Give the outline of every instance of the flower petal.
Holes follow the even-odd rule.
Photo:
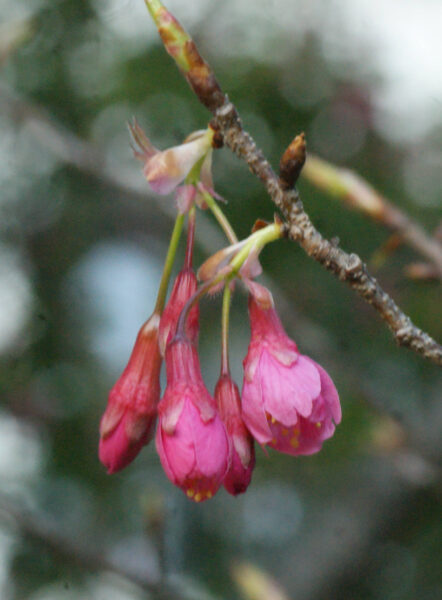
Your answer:
[[[160,194],[168,194],[180,184],[188,174],[192,168],[209,149],[207,137],[203,135],[193,141],[176,146],[155,154],[147,160],[143,171],[146,178],[154,191]]]
[[[245,378],[242,391],[242,414],[244,422],[255,439],[261,444],[268,443],[272,438],[272,434],[269,427],[263,404],[262,393],[260,382],[255,379],[249,383]]]
[[[263,351],[260,364],[262,390],[264,401],[264,409],[279,422],[287,426],[294,426],[298,420],[298,414],[307,418],[311,413],[314,399],[320,394],[321,388],[319,372],[313,364],[300,355],[295,363],[289,367],[282,366],[270,353]]]
[[[214,419],[208,423],[204,424],[198,419],[193,419],[192,425],[196,458],[196,462],[199,472],[204,476],[209,477],[216,473],[222,473],[221,480],[224,475],[223,470],[227,469],[226,455],[228,455],[229,449],[227,437],[224,426],[217,414]]]

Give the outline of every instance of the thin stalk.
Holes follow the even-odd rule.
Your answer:
[[[195,235],[196,211],[195,206],[192,206],[188,214],[188,230],[187,237],[186,252],[184,266],[185,268],[189,269],[192,267],[193,257],[194,239]]]
[[[283,227],[276,222],[261,229],[250,235],[247,242],[230,262],[230,265],[236,275],[252,250],[255,245],[258,254],[266,244],[281,238],[283,235]]]
[[[229,331],[229,322],[231,298],[231,291],[229,283],[226,282],[224,289],[222,311],[222,342],[221,365],[221,376],[225,375],[229,375],[230,371],[229,362],[228,337]]]
[[[213,278],[203,283],[189,299],[181,312],[178,320],[175,337],[186,337],[185,330],[185,324],[187,316],[192,307],[208,292],[210,288],[216,285],[230,276],[232,272],[232,270],[229,265],[223,269]]]
[[[193,305],[200,300],[203,295],[220,282],[225,281],[227,285],[238,273],[240,269],[252,250],[256,247],[259,251],[268,243],[276,240],[282,237],[283,233],[283,227],[279,223],[274,223],[261,229],[249,236],[248,241],[228,265],[223,268],[211,279],[202,284],[186,303],[181,313],[177,324],[176,337],[185,337],[185,322],[188,314]]]
[[[172,233],[167,254],[159,287],[154,312],[155,312],[161,315],[164,308],[166,299],[168,286],[173,265],[181,234],[184,221],[184,215],[178,213]]]
[[[227,238],[231,244],[237,243],[238,239],[236,235],[227,218],[218,204],[212,196],[208,192],[204,192],[203,197],[205,201],[223,230]]]

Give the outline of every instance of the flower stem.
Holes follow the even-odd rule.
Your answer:
[[[184,221],[184,215],[178,213],[171,237],[161,279],[154,311],[155,312],[161,315],[164,309],[168,286],[172,268],[181,234]]]
[[[225,375],[229,375],[230,371],[229,362],[228,341],[230,308],[231,300],[231,291],[230,286],[227,282],[224,288],[222,311],[222,344],[221,367],[221,376]]]
[[[253,249],[258,254],[266,244],[281,238],[283,235],[283,229],[281,224],[276,222],[261,229],[250,235],[243,248],[235,256],[230,263],[233,270],[232,278],[236,274],[237,274],[243,264]]]
[[[175,337],[186,337],[185,328],[185,324],[187,316],[192,307],[210,290],[210,288],[227,279],[231,275],[232,271],[231,267],[229,265],[218,272],[216,276],[200,285],[200,286],[193,295],[189,298],[180,314],[177,325]]]
[[[236,235],[227,218],[218,204],[212,196],[208,192],[204,192],[203,197],[205,201],[223,230],[227,238],[231,244],[237,243],[238,239]]]
[[[192,206],[188,214],[188,228],[186,249],[186,253],[185,258],[184,267],[189,269],[192,267],[193,257],[194,240],[195,234],[196,210],[195,206]]]
[[[208,292],[211,288],[224,281],[227,287],[233,278],[237,275],[246,259],[252,251],[259,252],[267,243],[277,240],[283,236],[283,228],[281,224],[276,222],[261,229],[249,236],[244,246],[236,255],[229,264],[220,269],[213,278],[208,280],[202,284],[186,303],[181,313],[177,324],[176,337],[186,337],[185,330],[185,324],[188,313],[194,304],[200,300],[202,296]],[[228,300],[230,303],[230,296]]]

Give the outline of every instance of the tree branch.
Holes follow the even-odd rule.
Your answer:
[[[424,257],[432,263],[432,273],[442,279],[442,244],[435,238],[427,234],[423,228],[379,193],[366,181],[362,177],[350,170],[336,166],[316,156],[309,155],[306,163],[302,171],[302,175],[317,187],[323,190],[332,196],[339,198],[349,206],[366,214],[375,220],[382,223],[393,232],[399,234],[400,238],[414,248]]]
[[[389,295],[383,290],[374,277],[369,274],[366,266],[356,254],[343,251],[337,244],[324,238],[314,226],[304,209],[298,193],[295,189],[288,189],[287,182],[294,183],[300,170],[299,161],[294,164],[295,175],[290,179],[285,172],[283,179],[277,177],[271,166],[250,135],[244,130],[237,110],[222,90],[210,66],[201,56],[194,42],[177,21],[162,4],[160,0],[144,0],[147,6],[162,38],[166,50],[174,59],[192,89],[200,101],[214,116],[211,124],[219,133],[228,147],[239,157],[247,163],[250,169],[264,184],[273,202],[281,211],[286,219],[288,237],[299,244],[307,254],[348,284],[363,298],[374,307],[386,322],[399,345],[409,348],[442,366],[442,347],[426,333],[414,325],[409,317],[404,314]]]
[[[442,365],[442,347],[426,333],[414,325],[409,317],[403,313],[394,301],[381,287],[375,278],[370,275],[367,268],[358,255],[345,253],[337,244],[324,238],[312,223],[302,204],[298,192],[293,189],[286,190],[261,151],[257,147],[253,139],[243,128],[235,107],[225,95],[224,103],[214,111],[214,123],[220,130],[228,147],[248,164],[250,169],[264,184],[272,200],[286,218],[289,237],[303,248],[305,252],[341,280],[345,282],[378,311],[392,332],[398,344],[411,349],[437,364]]]

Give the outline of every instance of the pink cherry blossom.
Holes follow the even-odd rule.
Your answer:
[[[162,356],[164,356],[167,344],[171,341],[175,333],[178,320],[181,312],[187,302],[195,292],[197,288],[197,279],[194,271],[190,268],[184,268],[180,272],[175,280],[169,300],[165,308],[161,318],[159,332],[159,345]],[[187,316],[185,330],[187,336],[192,343],[197,343],[199,328],[199,310],[198,303],[190,309]]]
[[[272,304],[261,306],[254,296],[249,295],[249,311],[251,326],[251,338],[247,355],[244,360],[244,381],[242,393],[242,408],[244,421],[250,431],[258,442],[292,455],[311,454],[320,450],[324,441],[334,435],[335,425],[341,421],[341,411],[338,394],[331,379],[324,369],[308,357],[300,354],[296,345],[287,335]]]
[[[166,353],[167,385],[165,393],[158,406],[159,420],[156,437],[156,446],[163,467],[170,480],[184,491],[188,497],[197,502],[209,499],[216,493],[227,471],[229,458],[229,444],[224,426],[217,412],[215,402],[203,383],[196,347],[188,340],[177,337],[167,346]]]
[[[222,375],[218,381],[215,390],[215,398],[220,416],[226,428],[229,437],[230,447],[230,465],[223,482],[224,487],[230,494],[235,495],[245,492],[250,483],[255,462],[254,441],[244,424],[241,414],[241,403],[238,387],[229,375]]]
[[[100,423],[99,458],[106,467],[109,474],[113,473],[127,466],[137,455],[143,446],[149,442],[153,435],[156,418],[156,408],[160,398],[160,372],[162,360],[158,346],[158,332],[160,317],[155,312],[139,331],[130,359],[121,376],[112,389],[109,395],[108,404]]]
[[[204,157],[201,169],[201,180],[208,190],[213,186],[210,172],[212,148],[213,130],[209,129],[197,131],[190,135],[182,144],[160,151],[154,147],[136,121],[128,125],[134,141],[134,155],[144,162],[143,172],[152,189],[157,193],[164,195],[168,194],[179,186],[195,165]],[[189,189],[184,196],[180,196],[178,203],[179,207],[187,206],[189,202]]]

